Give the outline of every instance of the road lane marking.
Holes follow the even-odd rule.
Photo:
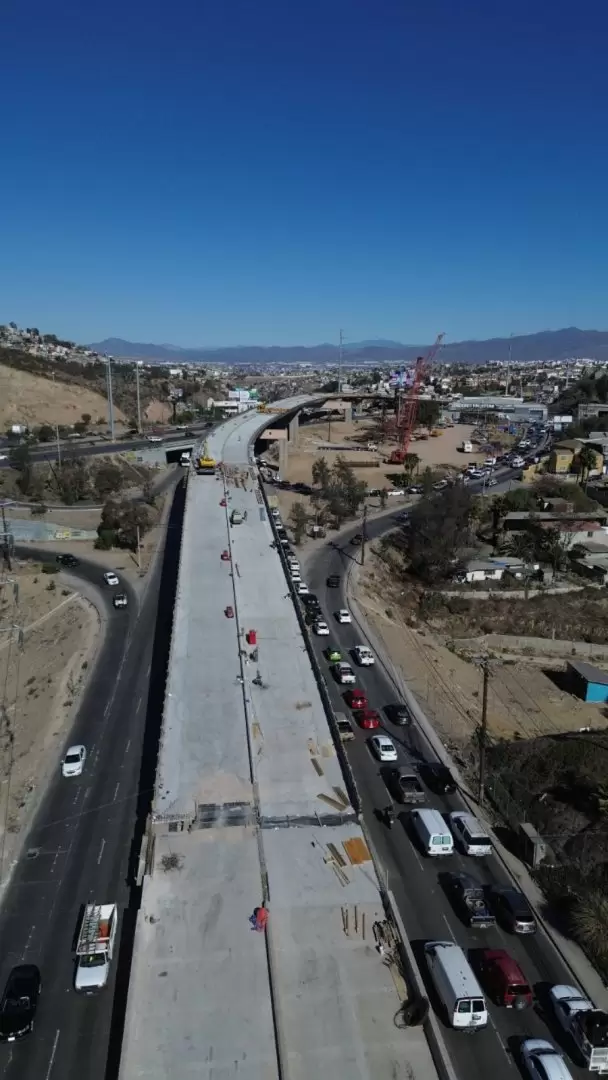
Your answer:
[[[495,1023],[493,1019],[489,1009],[488,1008],[487,1013],[489,1021],[493,1029],[497,1039],[510,1065],[513,1065],[513,1058],[508,1049],[503,1042],[501,1038]]]
[[[138,713],[140,709],[142,701],[142,695],[140,695],[138,699],[136,709],[136,713]]]
[[[60,1033],[60,1029],[57,1029],[54,1041],[50,1059],[45,1078],[45,1080],[49,1080],[53,1067],[54,1061],[56,1054]]]
[[[105,842],[105,838],[102,838],[100,849],[100,850],[97,861],[98,865],[100,864],[105,846],[106,840]]]
[[[457,944],[455,936],[453,931],[449,923],[447,916],[444,914],[442,915],[451,938],[454,943]]]
[[[126,753],[128,753],[131,745],[131,740],[129,739],[126,745],[125,752]]]
[[[116,786],[113,798],[113,802],[116,801],[120,785],[120,783],[117,783]]]

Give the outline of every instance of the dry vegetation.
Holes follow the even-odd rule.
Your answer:
[[[89,414],[95,424],[99,421],[105,425],[107,416],[107,402],[101,393],[87,387],[49,378],[0,364],[0,430],[4,431],[12,424],[24,424],[31,426],[46,424],[70,426],[81,421],[82,414]],[[126,422],[126,416],[117,407],[115,419],[119,422]]]

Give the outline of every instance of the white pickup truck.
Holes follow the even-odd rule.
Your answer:
[[[354,673],[350,665],[344,662],[338,662],[333,665],[333,671],[336,679],[339,684],[344,685],[350,684],[354,685],[356,681]]]
[[[116,904],[86,904],[76,947],[77,965],[75,979],[75,989],[86,994],[91,994],[105,987],[108,981],[110,966],[116,937],[118,917],[118,909]]]
[[[608,1014],[595,1008],[592,1002],[575,987],[566,985],[556,985],[551,988],[550,993],[551,1002],[557,1019],[564,1030],[570,1034],[582,1057],[588,1070],[601,1074],[608,1073]]]
[[[361,666],[370,666],[375,664],[375,658],[370,648],[364,645],[358,645],[353,650],[353,654],[357,662]]]

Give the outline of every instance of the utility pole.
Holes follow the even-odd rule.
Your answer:
[[[136,371],[136,384],[137,406],[137,416],[138,434],[141,435],[142,431],[141,405],[140,394],[140,371],[141,361],[136,361],[135,365]]]
[[[137,540],[137,558],[138,570],[141,574],[141,563],[140,540],[140,529],[139,525],[136,526]]]
[[[59,429],[58,424],[55,424],[56,441],[57,453],[57,459],[58,467],[61,468],[61,453],[59,433]]]
[[[342,328],[340,329],[339,336],[339,360],[338,383],[338,393],[341,394],[342,390],[342,374],[343,352],[343,341],[344,337]]]
[[[12,565],[10,551],[10,540],[7,527],[5,508],[6,504],[4,501],[0,504],[1,506],[3,533],[3,538],[4,558],[8,572],[12,571]]]
[[[114,442],[115,432],[112,387],[112,376],[111,367],[112,359],[109,355],[106,359],[107,369],[107,385],[108,407],[108,414],[111,438]]]
[[[512,342],[513,334],[510,335],[508,350],[508,359],[506,377],[505,393],[505,397],[508,397],[509,393],[509,382],[511,366],[512,358]]]
[[[489,662],[487,656],[482,662],[483,681],[482,702],[482,712],[481,723],[479,731],[479,760],[478,783],[478,801],[481,806],[484,802],[485,770],[485,763],[487,732],[487,719],[489,676],[490,675]]]
[[[361,561],[362,567],[365,563],[365,557],[367,537],[367,517],[368,509],[367,504],[364,504],[363,512],[362,527]]]

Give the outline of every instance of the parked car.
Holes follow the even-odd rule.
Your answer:
[[[9,974],[0,1004],[0,1039],[10,1043],[32,1032],[42,984],[38,967],[32,964],[21,964],[14,967]]]
[[[377,711],[368,708],[354,710],[354,716],[358,724],[364,729],[374,729],[380,726],[380,718]]]
[[[308,585],[300,580],[296,585],[296,589],[297,593],[301,596],[309,594],[309,589]]]
[[[394,703],[386,706],[384,711],[391,722],[398,726],[407,726],[411,724],[412,720],[411,714],[408,707],[403,703]]]
[[[78,567],[79,561],[76,557],[71,554],[58,554],[56,557],[56,562],[60,565],[70,568]]]
[[[117,586],[120,584],[118,576],[113,572],[108,571],[103,574],[103,579],[106,584],[107,585],[112,587]]]
[[[535,933],[537,928],[536,920],[532,910],[524,894],[518,889],[513,886],[503,886],[495,885],[490,888],[488,895],[490,904],[501,924],[514,933],[521,934]]]
[[[86,758],[86,749],[84,745],[74,745],[68,748],[62,763],[62,776],[67,778],[81,775],[83,771]]]
[[[517,963],[505,949],[486,949],[481,951],[478,963],[480,977],[484,988],[495,1003],[502,1006],[519,1010],[532,1006],[533,996],[532,990],[521,969]]]
[[[371,749],[375,757],[382,763],[389,762],[393,762],[398,760],[397,750],[391,738],[384,735],[375,735],[370,738],[369,743]]]
[[[446,876],[446,890],[456,911],[467,925],[476,929],[486,929],[495,925],[496,919],[487,905],[482,884],[472,875],[465,873],[453,873]]]

